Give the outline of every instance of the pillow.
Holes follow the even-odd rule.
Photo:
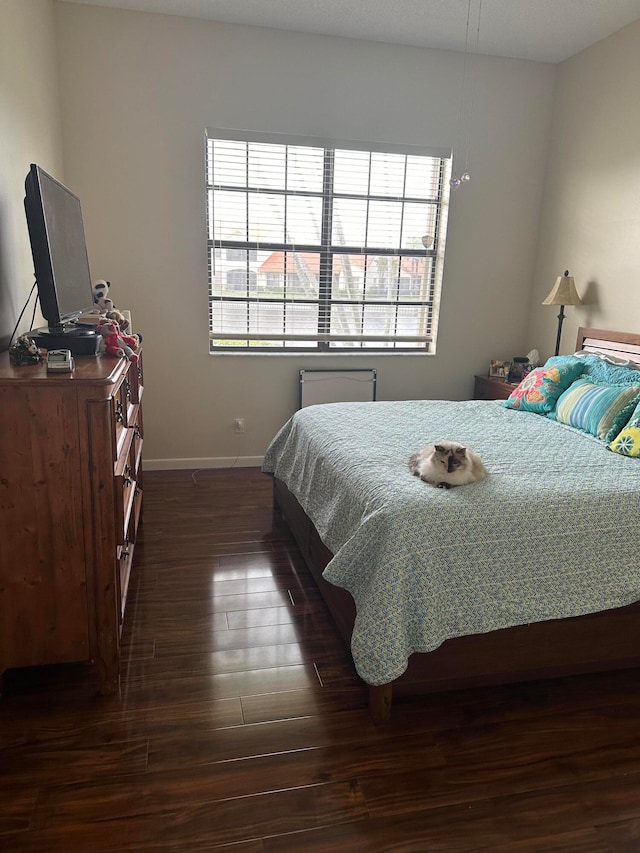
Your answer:
[[[576,357],[583,365],[582,376],[596,382],[610,384],[640,384],[640,366],[634,362],[622,363],[614,360],[609,356],[605,356],[595,353],[585,352]]]
[[[640,456],[640,402],[634,410],[627,424],[609,445],[609,449],[622,455],[637,457]]]
[[[535,369],[528,373],[504,403],[504,407],[543,414],[551,412],[555,406],[558,398],[582,372],[582,365],[576,358],[575,363],[556,366],[546,365]]]
[[[575,355],[561,355],[548,358],[544,366],[571,366],[579,364],[582,364],[584,370],[584,361]]]
[[[580,350],[573,354],[579,358],[596,358],[614,365],[629,367],[635,370],[640,370],[640,363],[627,358],[623,358],[605,353],[606,352],[598,352],[587,350]]]
[[[604,441],[611,442],[626,423],[640,398],[640,385],[616,385],[598,384],[587,378],[582,378],[575,381],[558,399],[555,410],[549,415],[555,420],[586,432]]]

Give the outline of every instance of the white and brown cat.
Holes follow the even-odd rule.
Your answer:
[[[441,488],[449,488],[468,484],[483,479],[488,473],[478,454],[467,446],[451,441],[441,440],[420,450],[410,457],[409,462],[411,473],[433,486]]]

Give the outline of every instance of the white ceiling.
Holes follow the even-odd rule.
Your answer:
[[[184,16],[233,23],[355,38],[423,47],[464,50],[467,39],[467,17],[470,1],[471,10],[468,40],[469,50],[484,54],[558,63],[602,39],[640,17],[640,0],[61,0],[67,2]]]

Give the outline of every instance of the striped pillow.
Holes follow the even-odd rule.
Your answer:
[[[558,399],[555,410],[549,415],[558,421],[586,432],[604,441],[612,441],[627,422],[635,406],[640,399],[640,385],[618,385],[598,384],[583,378],[575,381]]]

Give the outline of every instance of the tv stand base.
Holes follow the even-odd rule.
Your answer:
[[[36,330],[28,335],[34,339],[37,346],[46,350],[65,349],[70,350],[73,356],[88,355],[97,355],[100,338],[92,328],[86,330],[75,327],[50,328],[46,327]]]

